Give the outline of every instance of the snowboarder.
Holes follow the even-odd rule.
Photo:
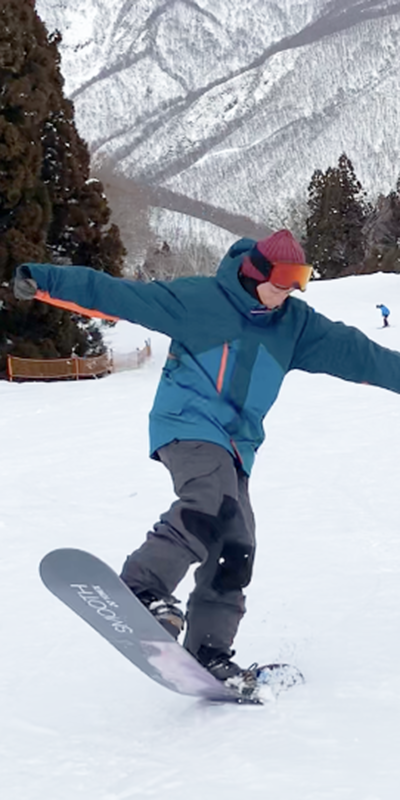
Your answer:
[[[302,248],[289,231],[283,229],[258,242],[246,238],[235,243],[222,260],[215,276],[195,276],[149,283],[115,278],[89,268],[31,264],[21,265],[16,272],[14,291],[18,299],[38,299],[88,313],[122,318],[168,335],[172,340],[150,416],[150,455],[163,463],[171,475],[177,499],[160,518],[140,548],[127,557],[122,570],[122,579],[167,629],[177,638],[186,623],[184,646],[221,681],[247,674],[233,659],[232,645],[245,610],[244,590],[251,580],[255,549],[255,524],[247,487],[254,459],[264,438],[263,419],[275,401],[285,374],[294,369],[328,374],[359,383],[367,383],[400,393],[400,354],[377,345],[357,329],[329,319],[310,308],[303,300],[290,296],[295,288],[304,292],[312,273]],[[191,564],[198,564],[193,591],[189,599],[186,618],[173,594]]]
[[[390,310],[383,304],[377,304],[376,307],[377,308],[381,310],[382,317],[383,321],[383,327],[388,327],[389,325],[388,319],[390,314]]]

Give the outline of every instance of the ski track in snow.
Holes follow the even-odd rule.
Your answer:
[[[303,373],[290,374],[266,423],[267,438],[257,461],[250,487],[258,524],[258,552],[254,579],[247,592],[248,610],[236,643],[240,663],[284,659],[297,663],[308,682],[262,707],[212,706],[170,693],[145,677],[45,590],[38,577],[38,562],[48,550],[69,545],[93,551],[118,570],[128,552],[140,544],[146,531],[174,497],[166,470],[148,459],[147,418],[168,343],[161,335],[152,334],[153,360],[142,369],[91,382],[43,384],[0,384],[2,414],[0,419],[2,503],[0,509],[1,562],[0,783],[5,800],[130,800],[153,798],[168,800],[262,800],[393,800],[398,794],[400,705],[399,660],[400,576],[399,487],[400,408],[398,394]],[[377,275],[311,285],[306,296],[311,305],[331,317],[359,327],[377,342],[400,351],[400,276]],[[121,322],[110,334],[114,348],[126,352],[141,345],[149,332]],[[378,301],[390,305],[394,328],[379,329]],[[185,600],[193,581],[189,574],[177,593]]]

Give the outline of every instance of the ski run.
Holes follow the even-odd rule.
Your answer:
[[[9,800],[265,800],[396,800],[400,783],[400,396],[383,390],[299,372],[290,374],[266,423],[267,439],[259,454],[250,485],[257,520],[258,549],[254,579],[246,594],[248,610],[236,641],[240,664],[282,660],[297,664],[307,682],[261,707],[205,704],[170,692],[147,678],[45,590],[38,576],[39,561],[52,548],[73,547],[92,551],[118,571],[128,553],[135,549],[174,495],[166,469],[148,458],[147,419],[169,341],[161,335],[150,333],[154,356],[142,369],[117,373],[101,380],[51,383],[0,383],[1,418],[0,592],[1,596],[0,771],[1,797]],[[378,343],[400,351],[400,275],[377,274],[310,285],[304,299],[332,319],[357,326]],[[149,331],[120,322],[107,336],[115,352],[127,353],[143,345]],[[383,330],[377,303],[391,307],[390,328]],[[193,582],[189,574],[177,593],[184,602]]]

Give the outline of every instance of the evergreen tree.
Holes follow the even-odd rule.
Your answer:
[[[328,168],[325,173],[319,170],[315,171],[308,189],[308,203],[309,215],[306,222],[306,236],[305,247],[308,259],[314,266],[320,278],[332,278],[357,271],[364,258],[364,243],[363,226],[370,209],[361,185],[356,177],[352,163],[345,154],[341,154],[336,168]]]
[[[379,271],[400,273],[400,177],[397,182],[396,189],[387,196],[380,195],[364,227],[366,242],[366,255],[363,268],[363,273],[370,273]]]
[[[102,351],[101,336],[93,323],[38,302],[18,303],[12,296],[10,282],[15,266],[24,261],[52,261],[56,263],[87,265],[120,276],[125,252],[116,226],[109,224],[110,212],[101,182],[90,179],[88,148],[77,132],[73,117],[73,105],[63,96],[63,81],[60,70],[59,34],[49,36],[44,25],[36,13],[33,0],[0,0],[0,370],[4,370],[6,353],[45,357],[93,354]]]

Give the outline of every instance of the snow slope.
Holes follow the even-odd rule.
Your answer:
[[[262,800],[393,800],[398,796],[400,724],[399,638],[400,592],[399,470],[400,426],[399,396],[378,389],[296,372],[288,377],[268,421],[266,442],[259,455],[251,485],[258,526],[258,556],[254,580],[248,591],[248,612],[237,639],[238,660],[244,664],[256,660],[288,659],[300,666],[308,682],[262,708],[203,705],[171,693],[144,677],[43,588],[36,569],[43,554],[56,547],[75,546],[93,551],[117,569],[173,497],[167,471],[147,458],[147,417],[167,345],[166,338],[153,334],[154,358],[144,368],[91,382],[20,385],[0,383],[1,414],[0,515],[1,558],[0,783],[4,800],[188,800]],[[400,350],[400,275],[373,275],[311,285],[307,300],[328,316],[358,326],[379,343]],[[125,350],[141,345],[148,332],[121,322],[110,335],[114,348]],[[392,310],[393,328],[381,330],[376,303],[385,302]],[[189,575],[178,593],[184,600],[192,583]]]

